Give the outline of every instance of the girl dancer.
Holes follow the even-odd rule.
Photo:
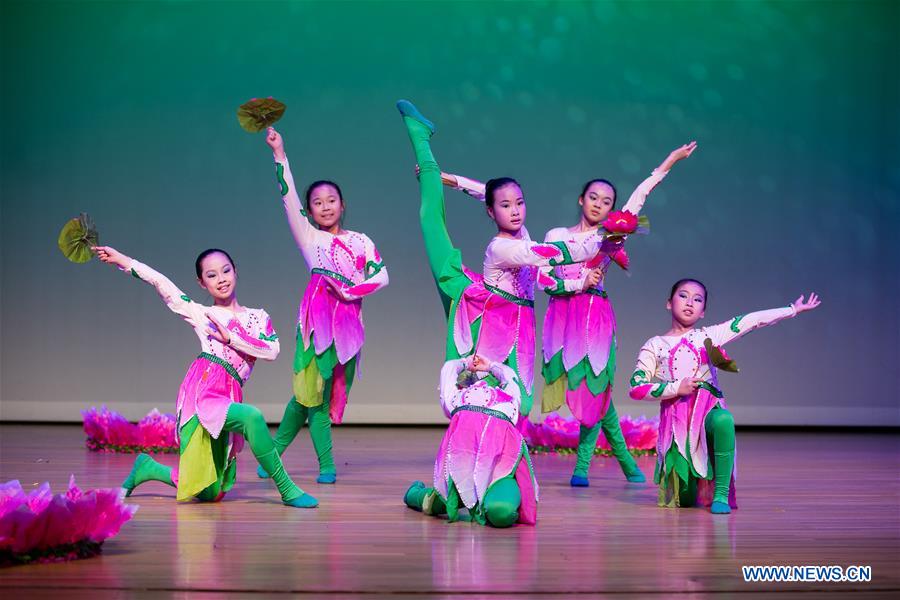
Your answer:
[[[717,380],[716,355],[723,354],[719,347],[752,331],[817,307],[821,303],[814,292],[806,302],[802,295],[788,307],[749,313],[717,325],[695,329],[695,325],[704,315],[708,297],[705,285],[694,279],[682,279],[673,285],[666,307],[671,313],[671,328],[666,334],[650,338],[641,349],[631,381],[630,396],[637,400],[660,401],[660,424],[654,480],[659,486],[659,505],[669,507],[693,506],[697,502],[711,506],[711,513],[724,514],[736,507],[733,475],[735,450],[734,420],[727,408]]]
[[[554,274],[563,284],[545,289],[551,296],[543,327],[543,374],[546,386],[542,398],[542,413],[556,411],[565,402],[581,426],[575,469],[570,481],[571,486],[587,487],[589,468],[601,427],[628,481],[644,483],[645,479],[628,450],[611,397],[615,368],[615,316],[605,290],[604,279],[612,259],[622,260],[616,246],[606,246],[610,253],[600,253],[585,262],[556,266]],[[606,179],[595,179],[586,183],[578,200],[582,213],[580,222],[572,228],[562,227],[550,230],[545,237],[545,243],[565,241],[575,243],[595,234],[615,206],[616,188]],[[667,174],[675,163],[689,156],[697,146],[695,141],[673,151],[633,193],[623,209],[636,217],[650,192]],[[485,184],[459,175],[441,173],[443,183],[484,201]]]
[[[288,222],[296,242],[311,272],[311,278],[299,307],[297,329],[297,344],[294,361],[293,398],[288,402],[275,438],[275,447],[282,455],[307,420],[319,464],[318,483],[333,484],[336,480],[336,470],[332,450],[331,423],[340,424],[349,393],[353,383],[364,338],[364,327],[361,313],[362,299],[388,285],[388,272],[374,244],[365,234],[343,229],[341,225],[344,203],[340,189],[334,182],[322,180],[313,182],[306,190],[305,210],[297,193],[281,135],[273,128],[269,128],[266,140],[273,152],[277,177]],[[269,476],[262,466],[257,470],[260,477]],[[307,220],[310,213],[317,227]]]
[[[580,432],[575,469],[570,481],[571,486],[585,487],[589,485],[588,473],[601,427],[627,480],[631,482],[644,482],[645,478],[628,450],[611,397],[616,363],[616,319],[605,288],[605,275],[612,261],[610,254],[602,254],[587,262],[556,267],[556,276],[566,281],[565,290],[550,290],[551,297],[543,325],[543,373],[545,384],[542,400],[542,412],[557,411],[564,401],[580,424]],[[562,227],[550,230],[545,237],[545,242],[575,240],[592,234],[601,226],[615,206],[617,190],[605,179],[595,179],[586,183],[578,200],[582,219],[572,228]],[[635,216],[639,214],[648,195],[678,161],[690,156],[696,147],[695,141],[674,150],[631,195],[623,210]]]
[[[275,449],[263,416],[256,407],[242,404],[242,386],[248,380],[257,359],[274,360],[279,352],[279,341],[265,310],[247,308],[239,305],[236,298],[237,274],[234,262],[225,251],[210,248],[199,255],[195,264],[198,284],[212,296],[214,304],[210,307],[194,302],[167,278],[149,267],[107,246],[93,247],[101,261],[113,265],[154,286],[170,310],[181,316],[194,330],[201,342],[201,353],[190,367],[180,388],[176,407],[180,450],[179,465],[175,469],[162,465],[145,453],[137,457],[131,472],[123,484],[127,497],[139,485],[147,481],[160,481],[177,488],[176,499],[182,501],[195,497],[203,501],[219,501],[234,484],[236,472],[236,456],[246,439],[259,463],[272,474],[284,504],[302,508],[317,507],[317,500],[297,487],[287,474]],[[239,434],[232,440],[231,433]]]
[[[490,363],[479,355],[446,361],[441,371],[439,390],[442,406],[450,421],[439,450],[434,469],[434,488],[426,488],[422,481],[414,482],[403,497],[407,506],[433,516],[447,514],[451,522],[458,520],[460,504],[468,510],[471,521],[506,528],[517,522],[533,525],[536,521],[538,490],[524,437],[515,427],[520,401],[520,389],[515,372],[503,363]]]
[[[522,398],[518,426],[524,424],[532,403],[535,334],[534,289],[536,283],[545,289],[561,288],[564,282],[552,275],[551,267],[586,260],[597,253],[602,236],[596,235],[574,242],[561,241],[544,244],[533,242],[524,226],[526,207],[521,188],[513,178],[490,179],[485,186],[485,200],[488,214],[496,223],[498,232],[486,249],[482,277],[462,266],[460,252],[452,244],[446,226],[441,172],[431,151],[430,142],[435,127],[410,103],[402,99],[397,105],[405,122],[418,164],[421,200],[420,219],[428,259],[448,320],[446,359],[457,358],[475,353],[492,363],[497,362],[510,366],[516,374]]]

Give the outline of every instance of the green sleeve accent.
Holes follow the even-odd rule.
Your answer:
[[[384,261],[376,263],[375,261],[368,261],[365,268],[367,273],[366,278],[370,278],[374,276],[381,271],[384,267]]]
[[[659,398],[664,392],[667,383],[661,383],[655,386],[651,392],[651,395],[656,398]]]
[[[636,370],[633,374],[631,378],[630,383],[632,387],[636,387],[639,385],[644,384],[648,382],[646,372],[642,370]]]
[[[134,268],[131,268],[130,272],[133,277],[139,280],[143,281],[139,274],[138,274]]]
[[[273,342],[277,341],[279,339],[277,333],[274,333],[270,336],[265,335],[264,333],[260,332],[259,337],[259,339],[264,341]]]
[[[553,242],[549,242],[547,243],[556,247],[561,251],[563,255],[563,259],[550,259],[550,265],[555,266],[567,264],[573,264],[574,262],[567,246],[564,241],[557,241]]]
[[[571,292],[566,291],[563,279],[559,277],[552,273],[548,275],[557,282],[553,288],[544,288],[544,290],[548,295],[555,296],[567,295],[571,293]]]
[[[192,299],[188,296],[184,294],[183,294],[179,297],[186,302],[192,302]]]
[[[745,315],[739,315],[733,319],[730,325],[730,329],[735,333],[740,333],[739,325],[740,321],[744,318]]]
[[[289,188],[284,178],[284,166],[282,163],[276,162],[276,174],[278,182],[280,186],[280,192],[282,196],[286,196],[289,192]]]

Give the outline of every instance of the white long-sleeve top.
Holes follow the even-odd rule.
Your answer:
[[[604,276],[600,278],[594,289],[604,291],[604,279],[611,261],[609,255],[601,254],[594,260],[566,265],[555,266],[554,275],[563,281],[564,291],[568,293],[581,292],[585,278],[592,269],[600,267]],[[637,216],[642,209],[648,195],[665,177],[669,172],[656,169],[632,193],[622,210],[629,212]],[[569,243],[576,243],[597,233],[590,230],[584,232],[574,231],[566,227],[558,227],[547,232],[544,241],[549,243],[563,241]]]
[[[446,361],[441,371],[439,391],[442,407],[446,416],[450,417],[454,410],[463,406],[481,407],[501,412],[508,417],[513,424],[517,423],[520,403],[520,389],[515,372],[509,366],[496,362],[492,363],[489,372],[499,381],[499,387],[490,386],[483,378],[472,385],[462,388],[457,387],[458,375],[471,365],[472,357]]]
[[[533,301],[536,282],[544,289],[550,289],[558,286],[559,280],[548,276],[555,265],[584,261],[597,254],[602,237],[596,231],[577,240],[542,243],[532,241],[526,228],[522,227],[520,238],[494,237],[486,249],[483,267],[484,283],[520,298]]]
[[[274,161],[285,211],[291,232],[308,268],[328,277],[332,285],[344,301],[354,301],[373,293],[388,285],[389,281],[388,272],[372,240],[363,233],[347,230],[337,235],[319,229],[310,222],[296,189],[289,163],[287,158]]]
[[[258,358],[271,361],[276,359],[280,350],[280,345],[269,316],[264,309],[245,308],[237,312],[218,306],[207,306],[193,301],[168,278],[137,260],[132,260],[131,264],[121,270],[153,286],[169,309],[183,318],[194,330],[201,344],[201,352],[219,358],[232,366],[243,382],[247,381]],[[215,327],[206,314],[211,314],[228,329],[230,340],[227,345],[209,336],[207,330]]]
[[[657,336],[649,339],[640,350],[634,372],[631,379],[631,398],[651,401],[675,398],[681,381],[686,378],[700,378],[718,388],[717,369],[710,364],[704,343],[708,337],[714,346],[721,346],[762,327],[768,326],[797,314],[793,306],[760,311],[738,316],[728,321],[715,325],[692,330],[678,336]]]

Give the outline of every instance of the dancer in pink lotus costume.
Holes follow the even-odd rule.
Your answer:
[[[628,482],[644,482],[645,478],[628,450],[611,396],[616,366],[616,318],[606,290],[605,275],[612,261],[627,269],[627,255],[622,248],[606,254],[599,254],[588,261],[555,267],[555,275],[566,283],[564,289],[547,291],[551,296],[544,321],[542,342],[544,389],[542,397],[542,413],[556,411],[565,403],[580,424],[579,441],[574,472],[570,480],[571,486],[584,487],[589,485],[588,473],[601,428]],[[697,146],[695,141],[674,150],[634,191],[621,211],[615,211],[616,189],[608,180],[596,179],[586,182],[577,201],[582,211],[580,221],[574,226],[551,229],[545,236],[545,242],[576,241],[605,228],[610,231],[634,231],[647,196],[677,162],[691,155]]]
[[[280,350],[278,337],[265,310],[248,308],[237,303],[236,292],[238,280],[235,264],[226,251],[210,248],[199,255],[195,263],[197,282],[214,300],[213,306],[206,306],[194,301],[162,274],[108,246],[93,247],[102,262],[113,265],[154,287],[170,310],[183,318],[194,330],[201,344],[201,353],[189,368],[180,387],[176,407],[176,415],[180,448],[179,464],[176,469],[160,464],[147,454],[140,454],[136,459],[132,470],[122,486],[129,496],[137,486],[147,481],[159,481],[176,488],[176,498],[180,501],[196,498],[202,501],[219,501],[234,484],[237,470],[236,457],[246,439],[259,463],[272,474],[284,504],[302,508],[317,507],[317,500],[296,486],[286,472],[275,448],[266,423],[258,408],[243,404],[242,388],[250,376],[257,359],[275,360]]]
[[[285,151],[282,136],[273,128],[269,128],[266,140],[273,153],[277,179],[289,226],[311,275],[298,311],[297,324],[297,345],[294,359],[293,396],[288,402],[275,438],[276,449],[282,455],[307,420],[319,465],[318,483],[333,484],[337,480],[330,425],[341,423],[348,396],[355,378],[365,337],[362,315],[362,299],[388,285],[388,272],[372,240],[364,234],[342,228],[344,201],[338,184],[327,180],[314,181],[306,190],[304,207],[300,200]],[[262,478],[269,475],[261,468],[257,471]]]
[[[658,401],[660,405],[660,420],[654,481],[659,485],[659,506],[688,507],[696,504],[709,505],[712,513],[726,514],[736,507],[734,482],[735,464],[735,440],[734,419],[728,410],[718,382],[715,354],[723,354],[718,359],[736,370],[720,347],[753,331],[815,308],[821,303],[814,292],[805,302],[802,295],[788,307],[749,313],[713,326],[694,328],[704,315],[709,295],[704,284],[694,279],[683,279],[673,284],[667,304],[672,322],[668,333],[649,339],[641,348],[631,382],[630,396],[637,400]]]
[[[460,518],[459,511],[465,507],[472,521],[497,527],[508,527],[516,523],[532,525],[536,522],[538,488],[524,438],[515,425],[519,415],[520,389],[515,372],[508,366],[497,362],[489,363],[479,355],[446,361],[441,371],[439,388],[442,407],[450,422],[439,449],[434,468],[433,487],[426,487],[422,481],[414,482],[403,497],[407,506],[433,516],[447,515],[452,523]]]

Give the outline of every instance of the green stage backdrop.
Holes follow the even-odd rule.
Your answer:
[[[579,184],[593,176],[612,179],[623,198],[676,146],[696,138],[700,149],[673,171],[646,202],[653,232],[629,243],[633,274],[612,270],[607,282],[619,319],[619,367],[614,398],[621,414],[656,414],[656,405],[627,400],[625,386],[640,344],[669,326],[664,304],[670,283],[683,276],[701,277],[710,288],[709,324],[752,310],[780,306],[813,289],[824,298],[820,310],[737,341],[731,349],[743,372],[720,378],[740,424],[900,424],[898,350],[900,134],[899,3],[858,0],[817,2],[16,2],[2,2],[2,163],[2,289],[0,419],[78,420],[81,408],[104,404],[137,418],[153,407],[172,410],[180,378],[197,351],[196,338],[148,287],[99,263],[70,265],[56,249],[56,234],[67,219],[87,210],[99,224],[102,240],[150,264],[201,299],[193,277],[194,256],[208,246],[225,247],[237,258],[242,304],[266,307],[282,336],[282,357],[259,365],[245,397],[276,419],[289,395],[296,309],[309,276],[286,225],[265,140],[239,129],[234,110],[249,97],[273,95],[289,105],[281,128],[300,185],[318,177],[340,181],[348,203],[347,226],[371,235],[389,266],[391,286],[365,302],[367,333],[363,372],[347,409],[347,422],[443,422],[435,392],[444,332],[441,309],[423,255],[412,155],[394,101],[412,98],[439,125],[433,146],[443,169],[483,179],[504,174],[519,178],[526,192],[532,236],[576,220]],[[493,228],[478,202],[452,191],[447,196],[449,227],[467,263],[477,270]]]

